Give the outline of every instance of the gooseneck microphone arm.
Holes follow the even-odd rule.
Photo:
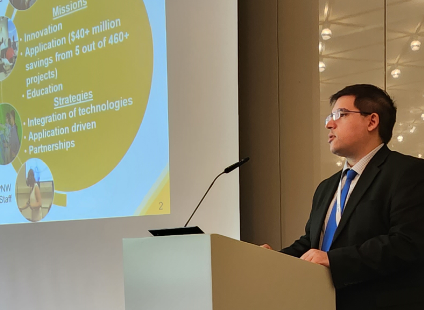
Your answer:
[[[212,187],[215,182],[221,175],[225,173],[226,172],[221,172],[213,181],[202,198],[193,212],[188,220],[184,226],[185,227],[187,227],[188,224],[195,213],[206,196],[209,191]]]
[[[228,167],[216,177],[215,178],[198,204],[188,220],[184,226],[185,227],[187,227],[188,224],[197,210],[204,199],[215,182],[222,174],[230,172],[244,164],[251,158],[247,157]]]

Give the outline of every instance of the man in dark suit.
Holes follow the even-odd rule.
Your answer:
[[[411,157],[389,150],[386,144],[390,141],[396,118],[396,109],[392,100],[387,93],[375,86],[362,84],[349,86],[333,95],[330,100],[332,112],[326,119],[326,127],[329,131],[328,140],[332,152],[347,159],[343,170],[323,181],[318,187],[314,195],[310,217],[306,225],[305,234],[290,246],[280,251],[329,268],[336,291],[336,300],[337,310],[367,309],[405,310],[424,309],[424,160]],[[346,170],[354,170],[352,180],[347,181]],[[334,223],[334,231],[330,231]]]

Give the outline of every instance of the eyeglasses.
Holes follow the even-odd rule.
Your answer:
[[[372,113],[360,111],[353,111],[342,108],[338,109],[327,116],[325,120],[325,126],[327,126],[327,125],[330,121],[332,119],[335,121],[339,119],[342,116],[349,113],[359,113],[364,115],[368,115],[372,114]]]

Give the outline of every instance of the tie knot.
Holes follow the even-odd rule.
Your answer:
[[[348,170],[347,171],[347,177],[346,181],[350,180],[348,181],[350,181],[354,179],[357,174],[357,172],[351,169],[350,169]]]

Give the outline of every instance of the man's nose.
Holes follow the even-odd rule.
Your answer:
[[[327,129],[331,129],[335,127],[335,122],[332,117],[331,119],[330,117],[330,119],[325,126]]]

